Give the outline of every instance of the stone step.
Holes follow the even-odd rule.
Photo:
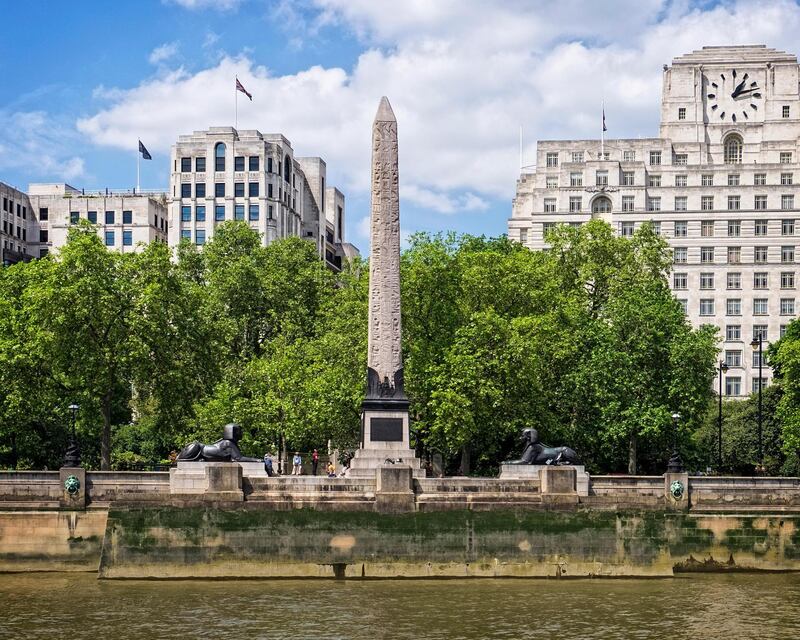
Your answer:
[[[375,478],[376,476],[378,466],[363,468],[355,468],[351,465],[347,477],[352,478]],[[425,478],[425,470],[420,467],[411,467],[412,477],[416,479]]]

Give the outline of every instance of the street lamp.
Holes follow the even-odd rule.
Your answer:
[[[667,470],[668,473],[682,473],[684,469],[682,460],[678,450],[678,423],[681,417],[681,416],[678,412],[672,414],[673,426],[673,453],[669,460]]]
[[[76,434],[76,430],[75,426],[77,413],[80,406],[74,403],[67,408],[71,411],[71,433],[67,449],[64,460],[64,467],[79,467],[81,462],[80,453],[80,448],[77,441]]]
[[[723,422],[722,409],[723,374],[728,371],[728,365],[723,361],[719,361],[719,382],[718,405],[718,467],[721,472],[722,466],[722,423]]]
[[[758,465],[757,472],[761,473],[764,469],[763,464],[763,450],[762,427],[762,421],[763,417],[762,410],[762,395],[763,379],[762,375],[763,359],[763,337],[760,331],[751,343],[751,346],[758,349],[759,358],[758,373],[758,441]]]

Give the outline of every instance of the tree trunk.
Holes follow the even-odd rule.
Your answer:
[[[628,475],[637,475],[637,436],[635,432],[632,432],[630,438],[629,442],[628,465]]]
[[[470,472],[470,451],[469,447],[465,445],[462,449],[461,455],[460,472],[459,470],[460,475],[467,476]]]
[[[102,405],[103,423],[103,429],[101,439],[101,470],[105,471],[110,470],[111,440],[111,406],[112,394],[109,392],[104,396]]]

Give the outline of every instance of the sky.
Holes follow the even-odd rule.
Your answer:
[[[370,129],[381,95],[388,95],[398,119],[402,233],[451,231],[490,235],[505,233],[520,166],[520,126],[524,134],[523,165],[533,164],[538,139],[599,138],[603,102],[609,137],[657,137],[662,69],[674,57],[706,45],[761,44],[799,54],[800,6],[791,0],[690,1],[686,0],[236,0],[75,0],[71,2],[0,0],[4,27],[0,45],[0,181],[25,189],[30,182],[65,182],[88,189],[135,187],[137,138],[142,140],[154,158],[141,163],[143,189],[168,189],[170,147],[180,135],[214,126],[234,125],[235,75],[253,96],[252,103],[239,94],[239,127],[286,135],[298,156],[322,156],[327,164],[329,183],[346,193],[347,239],[368,252]]]

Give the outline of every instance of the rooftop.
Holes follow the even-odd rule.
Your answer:
[[[768,62],[781,63],[792,63],[797,64],[797,56],[762,45],[726,45],[724,46],[705,46],[701,49],[673,58],[672,65],[723,64],[730,64],[734,61],[740,61],[744,63],[764,63]]]

